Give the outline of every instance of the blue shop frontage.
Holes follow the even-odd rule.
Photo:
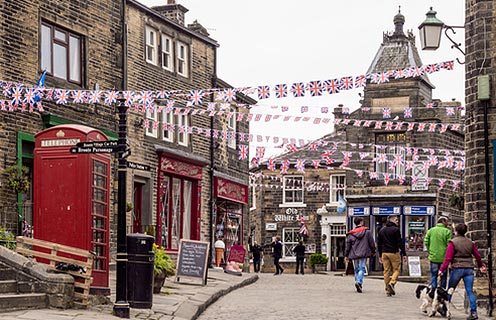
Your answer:
[[[385,226],[389,215],[398,215],[400,218],[400,229],[408,256],[418,256],[423,257],[427,255],[423,242],[428,229],[434,226],[436,221],[436,207],[433,205],[408,205],[386,206],[379,205],[375,206],[348,206],[347,217],[348,230],[354,229],[353,219],[358,216],[363,217],[365,224],[371,231],[376,242],[379,231]],[[382,267],[378,264],[377,257],[370,258],[370,270],[375,271],[381,270]]]

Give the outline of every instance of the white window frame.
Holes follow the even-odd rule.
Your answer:
[[[188,66],[189,60],[189,52],[188,47],[185,43],[178,41],[177,40],[176,47],[176,57],[177,73],[182,76],[184,77],[188,77],[189,70]]]
[[[304,177],[300,175],[296,175],[292,176],[284,176],[283,179],[283,204],[303,204],[304,202]],[[286,193],[288,192],[292,192],[293,193],[293,197],[294,199],[297,192],[301,192],[301,201],[289,201],[286,197]],[[301,181],[301,185],[299,187],[296,183],[297,181]]]
[[[162,68],[169,71],[173,71],[174,70],[173,59],[173,51],[172,53],[173,43],[172,38],[167,35],[163,34],[161,34],[161,62]]]
[[[158,53],[157,46],[157,30],[154,29],[149,26],[145,26],[145,56],[146,62],[151,63],[149,64],[157,65],[157,51]]]
[[[330,182],[329,184],[330,188],[329,199],[329,203],[337,206],[340,194],[344,199],[346,195],[346,174],[342,173],[344,174],[334,174],[330,175]]]
[[[184,126],[184,132],[179,132],[178,130],[177,137],[177,141],[179,145],[188,146],[189,144],[189,135],[187,132],[188,123],[189,123],[188,119],[188,115],[180,114],[178,115],[177,116],[177,129],[182,126]]]
[[[231,107],[230,112],[232,112],[232,116],[228,118],[227,124],[227,128],[229,133],[234,132],[236,132],[237,128],[237,110]],[[229,136],[227,140],[227,146],[232,149],[236,149],[236,138],[232,139],[231,138],[231,134],[229,134]]]
[[[294,249],[296,245],[297,245],[300,238],[299,231],[300,227],[295,227],[297,228],[283,228],[282,239],[283,250],[282,254],[283,258],[295,259],[296,261],[296,254],[294,253]]]
[[[169,142],[173,142],[174,138],[174,131],[170,131],[168,130],[168,126],[174,124],[174,116],[172,112],[167,112],[163,111],[162,114],[162,132],[163,130],[162,136],[162,140],[165,141]],[[164,130],[164,124],[167,124],[167,130]]]
[[[388,173],[391,179],[398,179],[399,176],[405,176],[406,172],[406,142],[398,142],[396,141],[392,143],[390,142],[377,142],[376,138],[376,145],[387,146],[384,148],[377,146],[375,148],[375,159],[378,159],[379,154],[386,154],[387,162],[381,163],[375,162],[375,172],[378,174],[377,179],[382,181],[384,178],[384,173]],[[401,154],[403,159],[403,164],[395,166],[394,169],[390,169],[389,166],[390,162],[394,161],[394,159],[397,154]],[[396,140],[398,135],[402,134],[404,133],[391,133],[391,135],[394,135]]]
[[[251,186],[251,202],[250,211],[256,210],[256,186],[254,181],[253,184]]]
[[[153,122],[157,122],[158,120],[157,112],[158,111],[149,109],[149,110],[146,111],[146,119],[149,120],[149,127],[145,130],[145,134],[148,136],[154,137],[157,138],[158,136],[158,128],[154,128],[153,126]]]

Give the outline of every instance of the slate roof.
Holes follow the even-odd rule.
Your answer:
[[[400,12],[394,17],[395,31],[389,32],[383,34],[383,41],[372,62],[367,71],[368,74],[391,70],[402,69],[408,67],[419,66],[423,65],[419,54],[415,44],[415,37],[410,29],[405,36],[403,29],[405,18]],[[426,74],[420,77],[434,90],[435,87],[429,80]]]

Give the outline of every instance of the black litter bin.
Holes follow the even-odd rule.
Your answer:
[[[127,253],[128,257],[127,268],[127,297],[130,307],[135,308],[152,308],[154,268],[154,257],[153,248],[154,238],[155,237],[143,234],[129,234],[127,237]]]

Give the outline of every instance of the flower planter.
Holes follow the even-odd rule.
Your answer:
[[[316,273],[326,271],[327,265],[328,264],[316,264],[312,266],[312,273]]]
[[[153,293],[156,294],[160,293],[165,281],[166,277],[166,273],[167,272],[163,271],[159,274],[154,274]]]

